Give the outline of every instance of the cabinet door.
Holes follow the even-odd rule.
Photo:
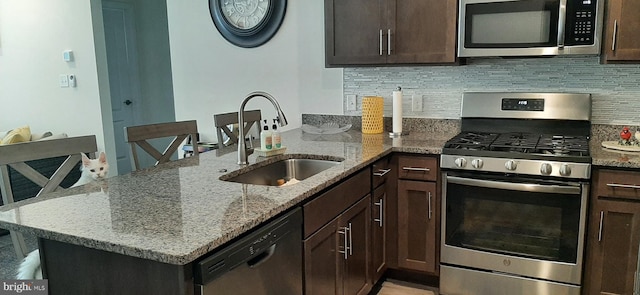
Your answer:
[[[608,12],[605,31],[604,53],[606,61],[640,61],[640,38],[637,37],[640,35],[640,1],[634,0],[608,0]]]
[[[384,18],[382,6],[382,0],[373,1],[367,0],[325,0],[325,57],[327,66],[355,64],[381,64],[386,62],[386,47],[381,43],[385,40],[382,34],[386,34],[383,29]]]
[[[588,253],[587,272],[585,283],[588,294],[605,294],[609,295],[618,294],[634,294],[634,286],[638,263],[638,253],[640,241],[640,203],[599,199],[592,210],[587,253]]]
[[[399,180],[397,197],[398,205],[398,265],[402,268],[432,273],[437,273],[437,228],[439,216],[437,213],[438,204],[436,192],[436,183],[432,182],[427,182]]]
[[[391,51],[387,58],[387,63],[453,63],[456,59],[457,0],[387,0],[388,24],[386,34],[390,33],[387,37]]]
[[[371,238],[372,242],[371,244],[372,254],[371,258],[372,264],[372,282],[376,282],[380,279],[387,268],[386,259],[387,220],[386,211],[388,201],[386,189],[386,184],[383,184],[374,190],[372,201],[371,213]]]
[[[368,294],[372,286],[370,279],[370,233],[370,207],[371,197],[367,196],[343,213],[340,217],[340,225],[339,232],[346,232],[345,242],[349,245],[346,255],[340,255],[343,265],[342,269],[343,289],[343,295]]]
[[[342,294],[342,283],[338,279],[338,258],[338,252],[343,245],[338,237],[338,219],[336,218],[316,232],[303,242],[304,250],[305,295],[319,295]]]

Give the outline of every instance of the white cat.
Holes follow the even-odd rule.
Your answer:
[[[105,178],[108,173],[109,166],[106,159],[106,154],[102,151],[97,159],[90,159],[83,153],[81,153],[82,157],[82,165],[80,169],[82,173],[80,178],[72,187],[83,185],[96,180]]]
[[[42,279],[42,273],[41,269],[40,264],[39,250],[37,249],[28,254],[23,260],[20,265],[18,271],[18,275],[17,273],[16,279],[21,280],[25,280]]]
[[[83,185],[99,179],[104,179],[107,175],[109,166],[106,160],[106,154],[102,151],[97,159],[90,159],[83,153],[81,153],[82,157],[82,165],[80,169],[82,171],[80,179],[71,187]],[[39,250],[37,249],[28,254],[22,261],[19,267],[16,279],[22,280],[43,279],[42,274],[40,260]]]

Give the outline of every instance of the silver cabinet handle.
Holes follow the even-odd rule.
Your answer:
[[[598,240],[600,243],[602,239],[603,223],[604,213],[602,210],[600,213],[599,229],[598,234]]]
[[[379,218],[375,218],[374,221],[379,223],[379,227],[383,227],[383,200],[382,197],[379,201],[379,202],[374,203],[374,205],[379,206]]]
[[[349,245],[348,250],[349,248],[349,254],[352,255],[353,255],[352,231],[352,224],[350,223],[348,224],[349,240]]]
[[[383,31],[381,28],[379,31],[379,55],[382,56],[383,54]]]
[[[607,186],[616,188],[625,188],[636,189],[640,189],[640,186],[638,185],[630,185],[622,184],[608,183]]]
[[[614,20],[614,28],[612,40],[612,51],[615,51],[616,45],[617,35],[618,25],[617,20],[618,19]]]
[[[339,230],[338,233],[344,235],[343,242],[344,240],[344,249],[343,251],[339,250],[338,252],[342,254],[343,254],[344,259],[347,260],[348,258],[348,248],[349,250],[348,241],[348,234],[349,228],[347,227],[342,227],[342,230]]]
[[[391,29],[388,29],[388,33],[387,37],[389,38],[387,38],[388,44],[387,42],[388,48],[387,55],[391,55]]]
[[[431,220],[432,218],[432,206],[431,204],[432,200],[432,196],[431,192],[428,192],[428,219]]]
[[[565,30],[566,16],[566,11],[567,1],[565,0],[560,0],[559,12],[558,29],[557,41],[557,45],[559,49],[564,49]]]
[[[404,167],[401,169],[408,171],[416,171],[429,172],[430,170],[429,168],[425,168],[411,167]]]
[[[385,175],[391,171],[391,169],[380,169],[378,172],[374,172],[373,175],[376,176],[377,176],[381,177]]]

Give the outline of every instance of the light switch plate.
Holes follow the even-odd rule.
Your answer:
[[[346,108],[347,111],[356,111],[357,109],[357,99],[356,95],[347,95]]]
[[[423,96],[421,95],[412,95],[412,111],[417,112],[418,112],[423,110]]]
[[[69,87],[69,83],[68,76],[65,74],[60,74],[59,77],[59,86],[62,88]]]

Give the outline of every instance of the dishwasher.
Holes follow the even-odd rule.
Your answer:
[[[302,283],[302,210],[297,208],[274,220],[252,231],[247,235],[225,247],[206,256],[194,266],[195,295],[221,295],[228,294],[241,295],[245,294],[258,295],[267,295],[302,294]]]

